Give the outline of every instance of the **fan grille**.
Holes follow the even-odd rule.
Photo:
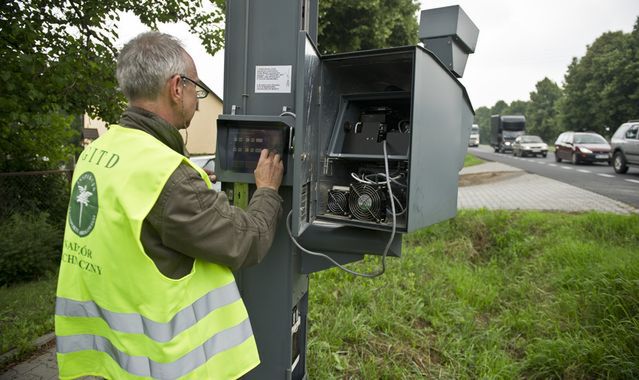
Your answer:
[[[343,191],[337,190],[330,190],[328,193],[328,200],[327,205],[328,211],[334,214],[341,215],[348,215],[348,204],[347,193]]]
[[[385,216],[385,204],[386,198],[384,192],[379,189],[378,187],[362,183],[356,183],[352,185],[351,183],[348,201],[348,206],[351,213],[354,218],[361,220],[380,222],[384,220]]]

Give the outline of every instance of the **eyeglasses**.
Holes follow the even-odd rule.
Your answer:
[[[207,97],[210,92],[212,92],[207,86],[202,83],[198,81],[196,81],[184,75],[180,74],[180,78],[184,81],[188,81],[192,83],[196,86],[196,95],[198,99],[202,99]]]

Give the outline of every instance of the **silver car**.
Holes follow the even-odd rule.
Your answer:
[[[534,156],[539,155],[546,157],[548,150],[548,145],[542,141],[542,140],[539,136],[531,135],[523,135],[516,138],[512,146],[513,151],[513,155],[522,157],[528,155]]]
[[[639,168],[639,120],[632,120],[621,125],[614,134],[611,140],[612,165],[616,173],[627,173],[629,166],[631,166]]]
[[[214,173],[215,167],[215,155],[205,155],[203,156],[191,156],[190,159],[192,162],[199,166],[206,171],[211,172],[209,173]],[[220,181],[216,181],[213,185],[213,189],[219,192],[221,191],[221,185]]]

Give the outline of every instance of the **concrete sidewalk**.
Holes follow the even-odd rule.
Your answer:
[[[637,209],[631,206],[604,196],[571,185],[534,174],[528,174],[520,169],[496,162],[486,163],[465,168],[460,172],[461,182],[470,182],[470,185],[460,187],[458,194],[458,209],[472,209],[485,208],[489,209],[530,210],[548,210],[578,212],[596,211],[623,214],[639,213]],[[474,180],[464,181],[466,177],[475,177],[477,184],[472,184]]]
[[[526,173],[519,169],[496,162],[489,162],[466,168],[460,172],[461,182],[469,182],[469,185],[460,187],[458,194],[458,209],[475,209],[482,208],[493,209],[550,210],[576,212],[596,211],[623,214],[639,213],[637,209],[628,205],[586,190],[557,181],[540,176]],[[0,380],[26,379],[31,380],[42,380],[57,379],[58,375],[55,357],[55,346],[53,345],[41,354],[15,366],[0,375]]]

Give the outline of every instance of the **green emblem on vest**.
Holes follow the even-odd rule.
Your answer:
[[[74,233],[81,237],[87,236],[93,230],[97,218],[98,208],[98,197],[96,181],[94,175],[90,172],[84,172],[77,180],[73,187],[69,208],[69,225]]]

